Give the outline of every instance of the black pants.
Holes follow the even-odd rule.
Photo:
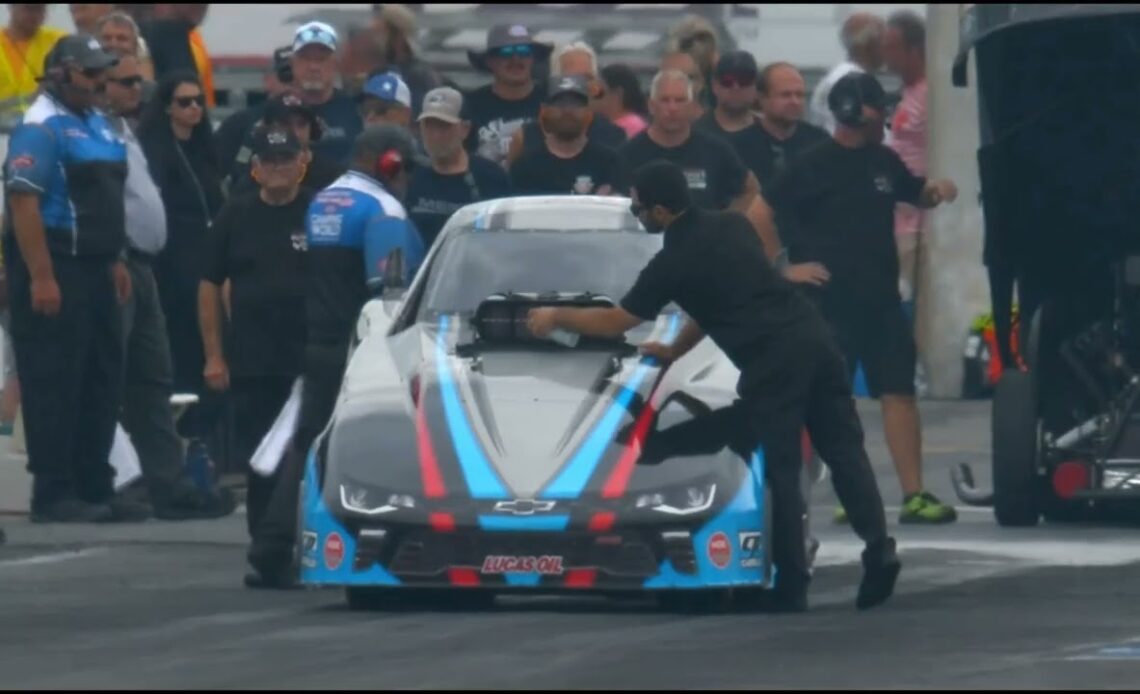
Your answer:
[[[31,304],[31,277],[13,242],[6,244],[11,306],[12,340],[19,368],[29,470],[34,476],[32,505],[35,510],[70,495],[92,503],[107,502],[113,495],[114,471],[108,462],[121,398],[123,354],[120,313],[108,258],[79,258],[52,256],[54,275],[62,297],[60,313],[50,317],[33,312]]]
[[[306,349],[301,409],[293,442],[278,470],[271,497],[254,535],[248,557],[251,564],[260,571],[268,573],[286,570],[291,563],[293,546],[296,539],[299,486],[303,478],[306,457],[314,440],[326,426],[332,414],[340,388],[346,363],[347,345],[309,345]]]
[[[739,389],[755,436],[763,446],[766,475],[773,499],[773,560],[777,570],[777,589],[793,591],[806,586],[810,579],[805,548],[803,519],[805,510],[801,487],[802,461],[801,435],[805,425],[816,450],[831,470],[834,488],[856,532],[871,547],[879,547],[887,538],[885,511],[874,474],[863,444],[863,430],[857,414],[844,360],[833,340],[821,335],[791,340],[758,356],[752,366],[743,370]]]
[[[276,481],[281,472],[281,466],[271,477],[264,477],[249,469],[249,461],[278,416],[289,397],[295,376],[284,375],[280,376],[257,376],[247,377],[235,376],[231,381],[230,395],[234,410],[233,453],[234,462],[248,470],[247,479],[247,527],[249,534],[253,537],[269,503]]]
[[[176,431],[173,410],[170,400],[173,389],[172,362],[166,324],[151,263],[133,255],[127,262],[132,282],[132,296],[122,310],[125,352],[125,382],[122,416],[124,428],[129,434],[139,457],[145,483],[152,503],[157,506],[167,505],[194,488],[185,468],[182,441]]]

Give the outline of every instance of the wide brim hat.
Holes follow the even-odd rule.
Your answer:
[[[546,60],[553,53],[553,44],[536,41],[527,26],[519,24],[505,24],[492,27],[488,33],[486,48],[482,51],[467,50],[470,63],[476,70],[483,72],[491,72],[486,62],[489,53],[494,50],[508,46],[523,45],[531,45],[536,62]]]

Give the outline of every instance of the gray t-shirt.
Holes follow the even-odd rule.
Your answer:
[[[151,176],[146,157],[137,139],[124,118],[111,116],[108,121],[125,142],[127,151],[128,171],[125,188],[126,231],[131,248],[149,255],[158,255],[166,245],[167,227],[165,211],[160,191]]]

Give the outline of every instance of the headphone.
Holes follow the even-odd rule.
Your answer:
[[[405,168],[403,156],[397,148],[390,148],[378,156],[377,161],[377,167],[380,173],[387,179],[393,179]]]
[[[865,97],[863,93],[861,81],[854,81],[855,93],[849,93],[845,94],[831,105],[837,122],[849,127],[858,127],[864,125],[866,121],[863,112]]]

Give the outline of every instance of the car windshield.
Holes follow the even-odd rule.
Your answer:
[[[640,231],[584,230],[579,231],[512,230],[470,232],[451,237],[432,264],[419,314],[419,320],[429,320],[442,313],[471,313],[489,295],[506,292],[588,292],[605,295],[616,303],[626,294],[643,268],[661,247],[662,237]]]

